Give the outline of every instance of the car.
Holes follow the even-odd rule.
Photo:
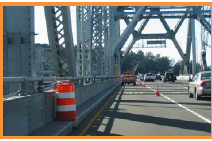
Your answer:
[[[209,71],[202,71],[204,72],[197,73],[191,81],[188,86],[188,94],[189,98],[195,97],[198,101],[202,96],[211,96],[211,72]]]
[[[136,86],[136,77],[134,74],[133,75],[131,70],[127,70],[122,74],[121,78],[122,82],[122,86],[127,83],[128,84],[133,83],[134,86]]]
[[[161,81],[162,79],[160,74],[157,74],[155,78],[156,81],[157,79]]]
[[[170,81],[175,82],[175,80],[174,73],[170,72],[166,72],[164,75],[163,80],[163,82]]]
[[[150,81],[154,82],[155,80],[155,76],[153,74],[149,73],[148,73],[144,75],[144,81]]]

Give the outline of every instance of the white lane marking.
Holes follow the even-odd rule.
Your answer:
[[[182,92],[169,92],[172,93],[184,93]],[[168,92],[167,90],[166,93]]]
[[[195,112],[186,107],[181,104],[180,104],[177,102],[166,96],[161,93],[160,94],[160,95],[169,100],[176,104],[180,107],[191,113],[200,118],[206,122],[211,124],[211,121],[210,120]],[[148,88],[156,92],[157,91],[147,86],[147,88]]]
[[[188,89],[188,87],[181,86],[177,86],[167,83],[165,83],[171,86],[178,87],[180,87],[184,89]]]

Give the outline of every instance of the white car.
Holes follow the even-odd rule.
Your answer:
[[[152,73],[148,73],[144,75],[144,81],[150,81],[154,82],[155,80],[155,75],[151,74]]]
[[[188,92],[189,98],[195,97],[198,101],[201,97],[202,96],[211,96],[211,72],[209,71],[204,71],[202,72],[201,72],[195,75],[194,77],[191,81],[188,86]]]

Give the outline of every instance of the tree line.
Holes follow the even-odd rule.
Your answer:
[[[126,57],[124,62],[121,62],[121,67],[122,73],[127,70],[133,70],[133,69],[136,65],[136,64],[139,60],[139,64],[135,73],[135,74],[139,73],[143,74],[151,72],[152,73],[159,73],[163,74],[168,71],[171,71],[178,75],[183,72],[184,67],[182,62],[180,61],[179,61],[175,63],[175,61],[166,56],[160,56],[160,54],[153,55],[153,53],[152,52],[148,52],[144,54],[141,50],[136,53],[132,51],[126,56]],[[192,60],[188,65],[187,67],[188,71],[188,74],[192,74]],[[201,70],[200,64],[198,62],[197,64],[197,71],[200,72]],[[210,66],[208,66],[207,70],[211,70]]]
[[[174,62],[174,60],[169,58],[170,57],[164,56],[160,56],[160,54],[158,54],[154,56],[152,52],[149,52],[145,54],[141,51],[139,51],[136,53],[131,51],[126,57],[124,62],[121,62],[122,73],[123,72],[127,70],[133,70],[133,69],[138,61],[139,61],[139,64],[135,73],[135,74],[140,73],[144,74],[149,72],[154,73],[160,73],[162,74],[169,70],[173,68]]]

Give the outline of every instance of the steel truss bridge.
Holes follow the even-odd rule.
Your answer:
[[[211,25],[210,20],[211,16],[211,12],[210,8],[205,8],[201,6],[76,6],[77,28],[77,45],[74,47],[72,28],[70,7],[64,6],[44,6],[45,11],[46,23],[53,67],[53,77],[37,77],[35,66],[34,38],[35,34],[34,25],[34,7],[19,7],[5,6],[3,9],[3,55],[4,94],[7,98],[4,99],[5,117],[9,116],[11,103],[7,101],[15,101],[12,106],[17,105],[20,101],[26,104],[26,101],[30,99],[40,106],[43,102],[38,102],[40,98],[45,102],[45,98],[40,95],[33,97],[26,96],[44,92],[44,81],[54,82],[57,80],[66,79],[74,81],[77,87],[79,87],[78,92],[96,88],[95,94],[87,93],[87,97],[82,95],[80,105],[104,90],[113,86],[117,87],[120,83],[121,68],[121,62],[125,61],[126,57],[137,41],[141,39],[154,39],[161,41],[168,39],[172,41],[183,61],[184,67],[184,74],[188,74],[187,67],[189,63],[192,49],[193,59],[193,74],[197,74],[196,65],[195,32],[195,20],[201,24],[202,28],[202,43],[204,47],[202,49],[202,70],[206,69],[205,49],[207,45],[205,38],[206,33],[211,35]],[[9,121],[5,120],[4,131],[4,135],[15,134],[27,135],[54,119],[50,118],[47,120],[37,125],[23,121],[23,124],[17,126],[24,126],[22,131],[13,131],[9,132],[10,124],[8,126]],[[143,34],[142,32],[151,19],[159,19],[167,33],[153,34]],[[176,38],[176,34],[186,19],[188,19],[188,27],[186,32],[187,36],[186,52],[183,51]],[[165,19],[179,19],[175,26],[172,30]],[[120,32],[120,21],[123,19],[127,26],[121,35]],[[121,51],[130,35],[133,37],[123,53]],[[20,96],[8,100],[11,93]],[[37,120],[29,115],[24,118],[28,119],[36,121]],[[20,99],[20,97],[28,97],[25,99]],[[52,100],[49,96],[46,100]],[[139,26],[137,30],[134,27]]]

